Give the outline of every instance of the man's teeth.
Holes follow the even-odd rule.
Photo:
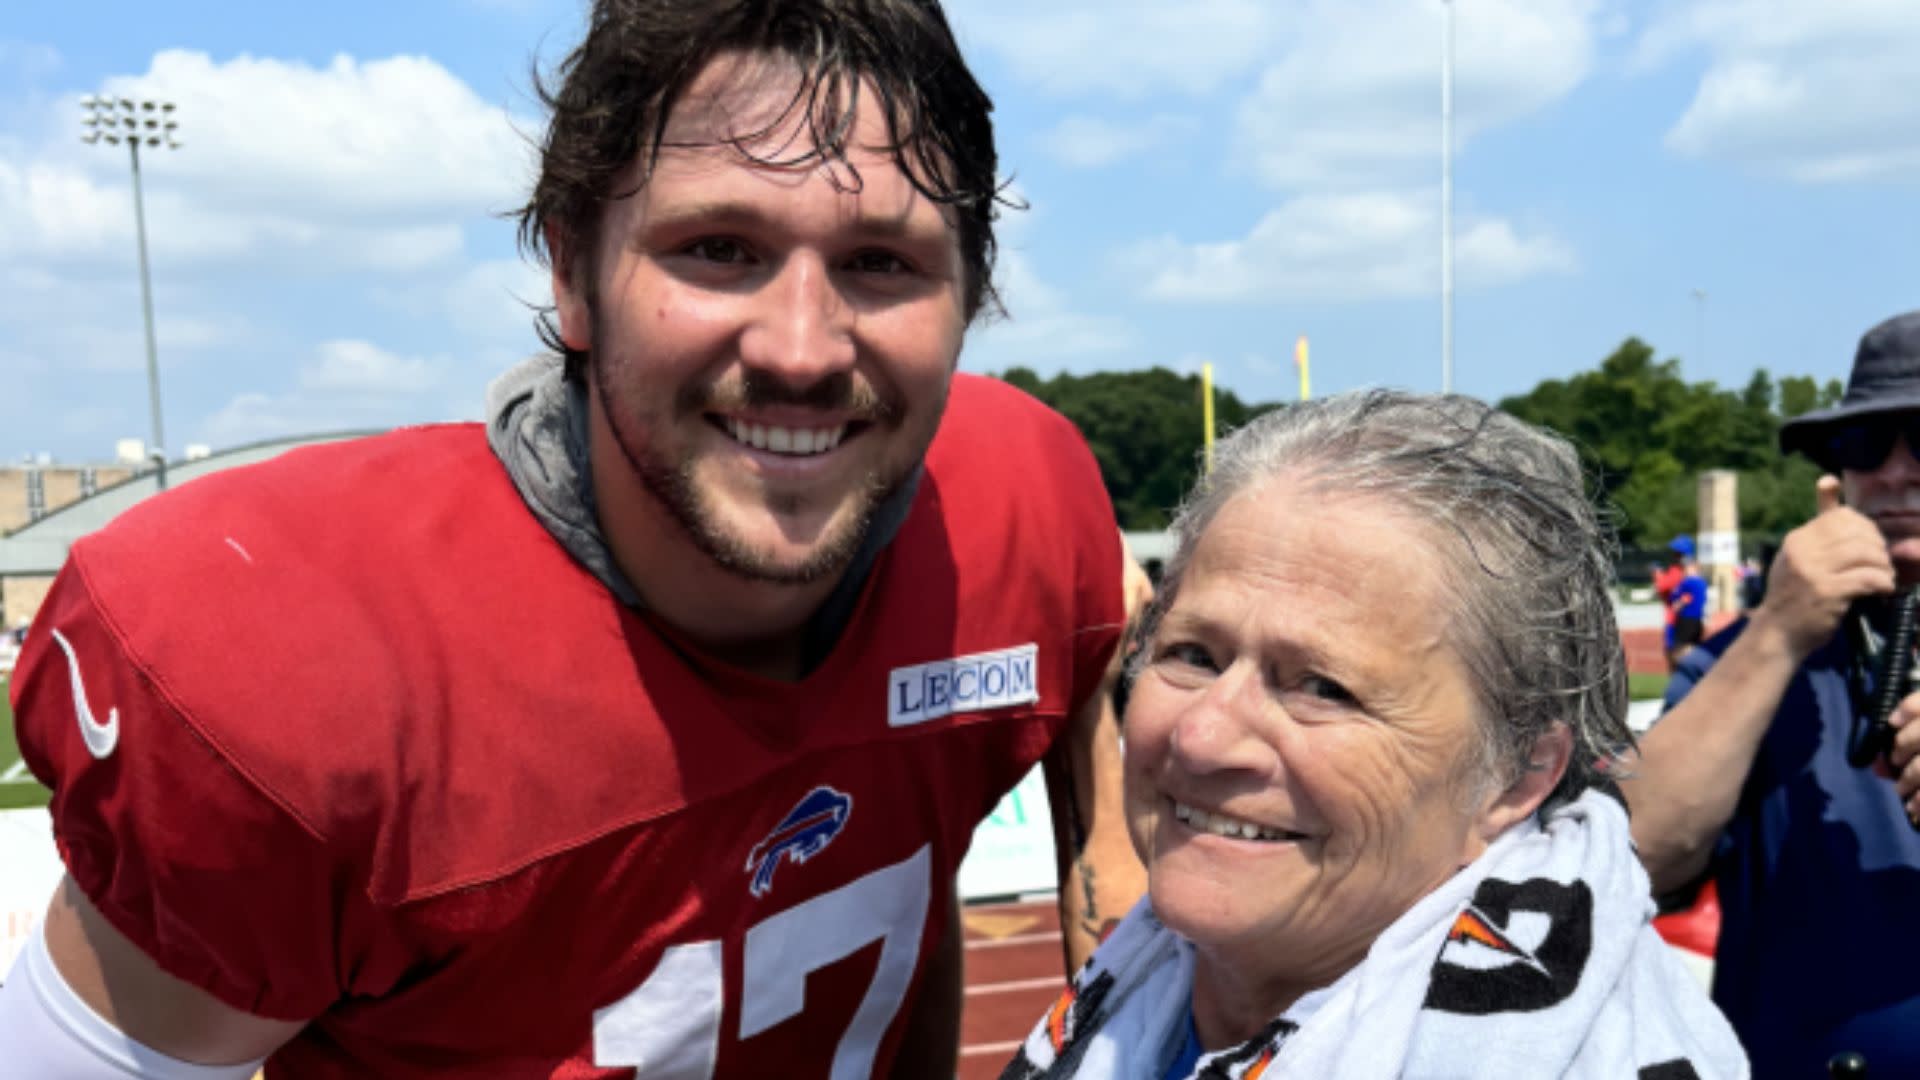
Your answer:
[[[1277,841],[1300,838],[1301,834],[1256,825],[1252,823],[1204,811],[1176,801],[1173,806],[1176,819],[1196,830],[1230,838],[1267,841]]]
[[[801,456],[823,453],[839,445],[847,430],[846,424],[816,429],[790,428],[748,423],[731,418],[726,421],[726,429],[736,441],[754,448],[784,454]]]

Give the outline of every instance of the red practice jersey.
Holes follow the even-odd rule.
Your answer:
[[[924,967],[950,914],[951,882],[976,824],[1043,753],[1076,705],[1095,693],[1122,623],[1118,534],[1093,459],[1069,423],[1003,383],[959,376],[909,516],[872,571],[854,615],[826,661],[797,684],[762,680],[710,660],[614,598],[535,521],[475,425],[432,427],[313,449],[202,479],[135,508],[75,548],[30,634],[13,686],[24,755],[52,789],[56,836],[70,874],[106,917],[172,974],[256,1015],[313,1021],[268,1063],[268,1077],[623,1077],[864,1076],[891,1060]]]

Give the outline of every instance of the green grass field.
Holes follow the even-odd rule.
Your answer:
[[[20,761],[14,737],[13,718],[8,698],[8,685],[5,677],[0,677],[0,809],[45,805],[49,794],[25,770]]]
[[[1629,674],[1629,694],[1630,700],[1638,701],[1642,700],[1659,699],[1664,696],[1669,676],[1663,674]]]

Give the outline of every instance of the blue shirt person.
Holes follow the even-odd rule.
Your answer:
[[[1890,719],[1899,732],[1890,751],[1870,769],[1850,763],[1848,745],[1869,718],[1872,690],[1856,654],[1885,635],[1887,597],[1920,581],[1920,477],[1920,311],[1886,321],[1863,337],[1842,404],[1783,425],[1782,450],[1807,453],[1828,472],[1817,488],[1818,515],[1784,538],[1763,599],[1746,620],[1680,658],[1662,720],[1641,740],[1640,753],[1622,787],[1632,809],[1635,840],[1656,892],[1672,891],[1712,873],[1724,911],[1714,995],[1746,1045],[1757,1078],[1818,1076],[1839,1052],[1864,1054],[1871,1076],[1920,1076],[1920,938],[1912,929],[1920,904],[1920,835],[1908,823],[1920,801],[1920,694],[1904,698]]]

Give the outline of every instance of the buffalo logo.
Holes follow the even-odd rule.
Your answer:
[[[812,790],[752,849],[746,863],[746,870],[751,874],[750,891],[755,898],[763,896],[770,890],[776,870],[784,857],[797,865],[805,863],[826,848],[845,829],[853,804],[851,796],[824,785]]]
[[[1591,949],[1593,895],[1584,882],[1565,884],[1538,877],[1519,884],[1492,879],[1482,882],[1469,904],[1455,918],[1434,968],[1424,1007],[1469,1015],[1536,1011],[1562,1002],[1577,987]]]

